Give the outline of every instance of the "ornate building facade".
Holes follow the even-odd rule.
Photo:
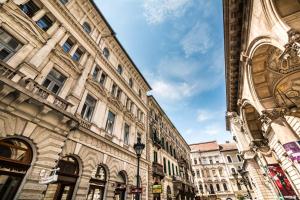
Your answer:
[[[195,184],[197,188],[197,198],[203,200],[215,199],[224,200],[234,200],[243,197],[247,194],[247,190],[245,186],[239,184],[241,177],[236,177],[232,176],[242,167],[243,161],[241,157],[238,152],[236,145],[233,143],[219,144],[215,141],[211,141],[207,142],[190,144],[191,150],[192,167],[195,174]],[[235,179],[237,178],[239,182]]]
[[[136,178],[137,160],[133,145],[139,136],[144,144],[147,140],[147,98],[146,93],[151,89],[149,85],[115,36],[112,29],[95,5],[93,1],[81,0],[0,0],[0,199],[121,199],[133,199],[132,189],[136,186]],[[141,158],[140,169],[140,179],[142,190],[142,198],[147,200],[148,192],[148,163],[146,155],[147,150],[144,150]]]
[[[193,176],[190,158],[190,150],[189,146],[157,102],[153,96],[148,97],[149,112],[148,116],[149,122],[149,136],[148,140],[149,148],[148,146],[150,163],[149,174],[149,185],[153,189],[149,191],[149,199],[158,200],[170,200],[174,199],[179,200],[190,200],[194,199],[195,195],[193,180]]]
[[[225,53],[225,65],[227,101],[227,128],[232,134],[245,161],[243,167],[252,179],[254,192],[257,199],[276,199],[280,197],[286,199],[297,199],[300,195],[300,175],[299,156],[300,148],[299,144],[300,110],[300,98],[298,84],[300,77],[300,31],[300,2],[295,0],[251,0],[247,1],[237,0],[223,0],[224,21]]]

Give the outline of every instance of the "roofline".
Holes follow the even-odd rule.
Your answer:
[[[202,142],[189,144],[190,146],[193,145],[203,144],[207,143],[211,143],[216,142],[218,144],[216,140],[211,140],[213,141]]]
[[[103,20],[110,30],[113,37],[121,48],[130,61],[133,65],[134,67],[142,78],[143,80],[146,84],[149,90],[153,90],[152,89],[150,85],[142,74],[141,72],[131,58],[125,49],[116,36],[116,33],[110,25],[100,10],[95,3],[94,0],[90,0],[91,3],[98,13]]]
[[[190,150],[191,152],[191,149],[189,145],[183,137],[175,126],[172,122],[168,116],[157,101],[153,95],[146,95],[153,100],[159,108],[170,123],[173,127],[173,128],[177,130],[177,132],[179,135],[183,140],[187,146]]]

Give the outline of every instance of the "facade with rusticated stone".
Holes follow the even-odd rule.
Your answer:
[[[227,101],[227,127],[231,132],[240,152],[245,160],[243,166],[251,178],[256,199],[276,199],[280,197],[287,199],[296,199],[300,197],[300,160],[299,156],[300,150],[300,108],[300,94],[299,90],[300,72],[300,2],[296,0],[223,0],[224,21],[225,53],[225,65]]]
[[[93,1],[81,0],[1,0],[0,5],[0,199],[122,199],[132,199],[135,194],[131,193],[136,184],[137,159],[133,146],[139,136],[144,144],[147,138],[147,93],[151,88],[117,39],[112,29],[95,5]],[[140,171],[140,176],[142,191],[142,198],[147,200],[148,192],[148,167],[149,163],[146,159],[146,149],[141,156]]]

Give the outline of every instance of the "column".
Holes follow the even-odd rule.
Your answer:
[[[32,51],[34,48],[34,46],[30,43],[29,43],[25,45],[18,51],[13,55],[13,59],[9,59],[7,63],[9,65],[14,68],[18,67]]]
[[[90,72],[94,62],[94,58],[90,55],[86,63],[81,75],[78,79],[77,82],[74,87],[72,93],[75,97],[80,98],[81,95],[83,91],[85,84],[86,78],[87,80],[88,75]]]
[[[30,62],[32,64],[38,68],[45,59],[47,58],[51,51],[55,46],[62,38],[64,36],[65,32],[66,31],[64,27],[60,27],[57,31],[47,42],[31,59]]]
[[[32,18],[32,20],[36,22],[37,21],[43,17],[46,13],[47,12],[45,8],[43,8],[37,12]]]

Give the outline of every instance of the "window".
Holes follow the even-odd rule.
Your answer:
[[[108,59],[110,55],[110,53],[107,47],[106,46],[103,50],[103,53],[104,57]]]
[[[169,174],[168,172],[169,176],[171,176],[171,167],[169,159],[168,162],[168,170]]]
[[[96,100],[92,97],[89,95],[87,95],[84,105],[82,109],[81,114],[82,118],[88,121],[90,121],[92,117],[94,109],[96,104]]]
[[[36,23],[42,30],[46,31],[52,26],[53,22],[47,15],[44,15],[43,17],[39,19]]]
[[[118,88],[116,96],[116,97],[119,101],[121,98],[122,90],[119,88]]]
[[[65,43],[64,43],[62,47],[65,52],[68,53],[71,49],[73,47],[74,43],[69,37]]]
[[[223,172],[222,168],[219,168],[219,173],[221,177],[223,176]]]
[[[153,151],[153,162],[157,163],[158,159],[158,156],[156,151]]]
[[[232,160],[230,156],[227,156],[227,159],[229,163],[232,163]]]
[[[114,97],[116,95],[117,87],[118,86],[114,83],[113,83],[111,91],[111,93]]]
[[[83,26],[84,31],[89,34],[91,33],[91,26],[86,22],[84,22],[82,26]]]
[[[60,0],[60,2],[64,5],[68,3],[70,1],[68,0]]]
[[[129,140],[130,130],[130,126],[126,123],[125,122],[124,129],[124,142],[127,146],[129,144]]]
[[[16,51],[20,49],[22,45],[21,44],[21,43],[14,38],[9,34],[7,32],[0,28],[0,60],[5,61],[7,60],[16,53]]]
[[[237,155],[238,161],[241,162],[242,162],[241,156],[239,155]]]
[[[197,168],[196,173],[197,177],[200,178],[200,172]]]
[[[109,110],[106,124],[106,126],[105,130],[110,134],[114,133],[113,132],[114,123],[115,119],[115,114],[110,111]]]
[[[212,170],[212,173],[214,177],[218,177],[217,176],[216,170]]]
[[[122,75],[121,74],[123,73],[123,69],[121,65],[118,65],[117,70],[118,74]]]
[[[106,80],[107,75],[103,72],[102,72],[99,83],[102,85],[104,85],[104,84]]]
[[[53,68],[47,76],[42,85],[48,89],[49,90],[56,94],[58,94],[63,86],[66,79],[66,77],[56,70],[54,69]]]
[[[83,54],[83,50],[81,48],[77,48],[75,52],[72,57],[73,60],[77,62],[79,61]]]
[[[235,168],[231,168],[232,174],[236,174],[236,172]]]
[[[179,167],[175,166],[176,172],[177,177],[178,175],[178,168]]]
[[[212,158],[209,158],[209,163],[212,164],[213,164],[213,162]]]
[[[163,149],[165,149],[165,144],[163,136],[161,139],[161,144]]]
[[[175,176],[174,164],[172,162],[172,175]]]
[[[224,191],[227,191],[228,190],[227,185],[228,184],[224,183],[223,184]]]
[[[212,184],[208,185],[210,186],[210,190],[209,193],[211,194],[215,194],[214,188]]]
[[[28,1],[27,3],[23,4],[20,5],[20,9],[29,17],[30,17],[30,18],[34,16],[36,12],[40,9],[32,0]]]
[[[99,165],[97,168],[95,175],[93,175],[89,182],[91,183],[90,185],[87,199],[92,200],[103,200],[104,198],[105,185],[106,183],[107,177],[105,168],[103,166]]]
[[[197,159],[194,158],[194,164],[197,165]]]
[[[100,73],[100,69],[98,65],[97,65],[94,70],[92,74],[93,79],[97,81],[98,77]]]
[[[220,191],[220,185],[218,184],[216,184],[217,191]]]
[[[166,163],[166,159],[164,157],[163,160],[164,173],[167,173]]]
[[[129,80],[129,85],[132,89],[133,85],[133,81],[131,77]]]

